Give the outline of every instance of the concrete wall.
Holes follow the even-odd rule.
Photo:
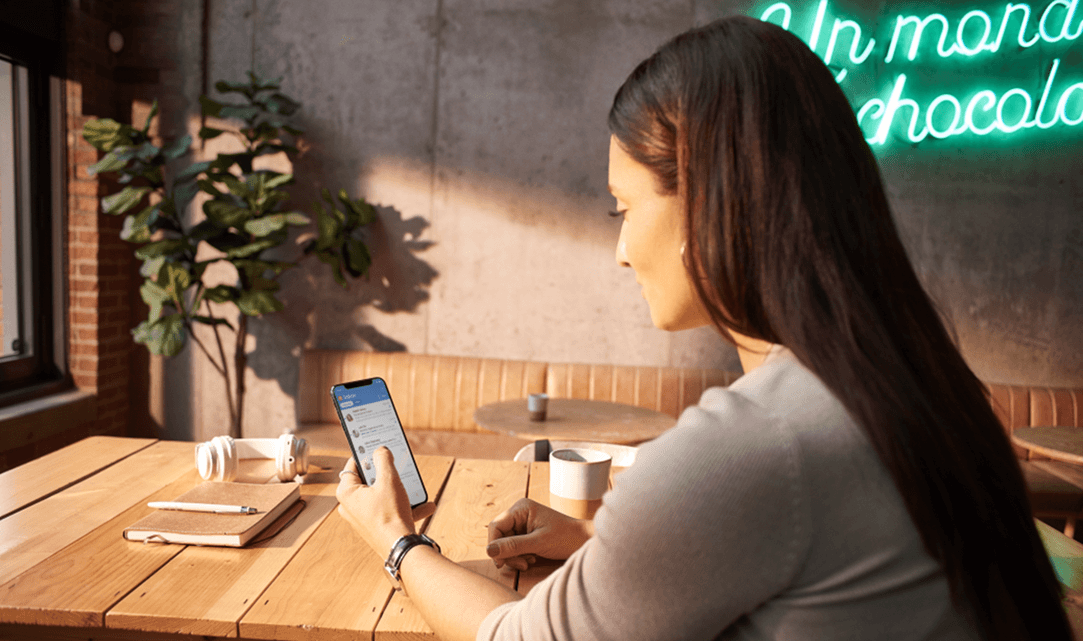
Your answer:
[[[284,90],[304,103],[301,120],[309,148],[296,165],[295,206],[308,210],[320,187],[345,187],[379,205],[380,217],[371,237],[376,259],[371,278],[343,292],[317,264],[296,271],[284,280],[285,311],[254,322],[245,435],[274,435],[293,426],[299,355],[304,348],[352,348],[546,360],[740,368],[734,351],[707,329],[671,334],[654,329],[630,271],[619,268],[613,258],[619,223],[605,215],[613,203],[606,191],[607,110],[614,92],[634,65],[672,35],[726,13],[755,13],[767,5],[746,0],[549,0],[210,0],[208,18],[208,79],[240,79],[247,68],[284,79]],[[1083,386],[1083,261],[1083,185],[1079,157],[1082,127],[1047,132],[1023,145],[975,146],[963,139],[891,146],[878,152],[901,232],[926,283],[956,326],[964,352],[981,378],[996,382]],[[163,433],[174,438],[205,438],[225,432],[221,382],[200,357],[168,364],[161,377],[166,387],[192,391],[168,396],[159,413]],[[887,3],[849,3],[831,10],[859,12],[869,21],[893,19]],[[185,82],[190,130],[196,127],[196,92]],[[190,33],[177,33],[177,41],[198,55],[200,41]],[[1083,75],[1078,55],[1061,69],[1065,78]],[[816,9],[810,1],[790,3],[805,14]]]

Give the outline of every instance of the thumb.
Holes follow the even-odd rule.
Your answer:
[[[534,531],[527,534],[500,538],[492,541],[487,545],[486,552],[489,557],[496,559],[504,559],[527,554],[536,553],[538,536]]]

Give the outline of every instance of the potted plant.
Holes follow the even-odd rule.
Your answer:
[[[180,353],[190,337],[225,382],[232,437],[241,436],[248,352],[245,348],[249,319],[282,310],[283,304],[274,295],[280,288],[279,277],[303,259],[314,256],[329,266],[334,279],[343,286],[368,272],[371,260],[363,229],[375,219],[375,208],[361,198],[351,199],[345,190],[322,190],[323,202],[314,203],[315,218],[284,207],[289,195],[283,188],[293,182],[293,175],[255,166],[258,157],[285,152],[292,162],[299,151],[293,143],[302,132],[289,122],[302,105],[280,91],[280,79],[263,79],[249,71],[247,83],[217,82],[214,88],[222,94],[240,94],[241,102],[228,103],[200,96],[202,115],[234,126],[202,127],[197,135],[203,142],[223,135],[236,136],[243,148],[173,171],[174,162],[189,152],[193,139],[188,134],[164,146],[155,145],[148,132],[158,110],[156,102],[142,129],[108,119],[94,119],[85,124],[82,136],[104,155],[88,172],[115,176],[120,190],[101,199],[103,213],[125,216],[121,238],[136,245],[135,256],[142,261],[140,294],[149,308],[149,317],[132,330],[134,340],[145,345],[152,353],[168,357]],[[297,229],[314,225],[310,240],[297,246],[296,260],[275,260]],[[236,275],[232,283],[210,285],[205,279],[210,265],[230,266]],[[185,212],[200,191],[207,196],[198,222],[187,222]],[[193,330],[198,323],[211,327],[215,349],[208,348]],[[236,326],[226,318],[235,307]]]

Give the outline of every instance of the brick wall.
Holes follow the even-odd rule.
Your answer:
[[[69,4],[67,30],[68,48],[66,92],[68,159],[68,288],[69,366],[73,381],[80,389],[94,392],[97,397],[97,419],[84,426],[88,434],[127,434],[129,399],[128,388],[132,343],[128,325],[133,265],[132,251],[119,237],[123,219],[100,214],[100,198],[116,187],[87,173],[87,167],[98,161],[98,152],[81,137],[82,126],[93,117],[109,117],[127,121],[124,107],[119,103],[113,75],[115,56],[108,48],[108,34],[113,29],[120,3],[100,0],[83,1]]]
[[[68,360],[72,381],[78,389],[95,395],[93,418],[63,427],[41,425],[21,428],[17,447],[0,448],[0,472],[91,435],[154,436],[155,428],[147,409],[147,375],[150,359],[145,349],[132,341],[130,330],[147,314],[138,292],[141,281],[133,246],[119,238],[124,218],[105,215],[100,212],[100,198],[118,190],[117,184],[87,173],[87,167],[97,162],[100,154],[81,137],[85,122],[101,116],[142,126],[149,111],[151,98],[162,92],[158,69],[169,68],[171,33],[175,28],[173,4],[138,0],[72,0],[66,3],[66,77],[64,81],[64,112],[66,116],[66,174],[67,186],[66,266]],[[121,53],[113,53],[108,46],[109,32],[118,31],[126,41]],[[184,104],[177,96],[168,94],[165,102]],[[150,132],[156,136],[159,128],[155,122]]]

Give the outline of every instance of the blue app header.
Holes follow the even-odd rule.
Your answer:
[[[389,392],[382,381],[374,381],[369,384],[348,389],[343,385],[334,386],[334,393],[340,408],[345,409],[351,407],[389,400]]]

